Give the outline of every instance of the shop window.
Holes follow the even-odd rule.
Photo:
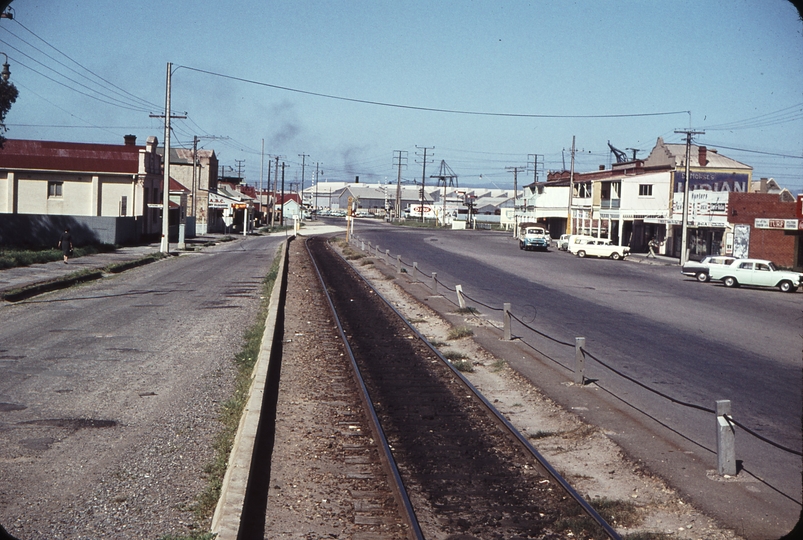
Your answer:
[[[63,182],[58,182],[52,181],[48,183],[48,198],[61,198],[63,191]]]

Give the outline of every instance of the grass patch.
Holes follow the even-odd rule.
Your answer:
[[[233,395],[222,404],[219,419],[222,426],[212,445],[215,451],[214,459],[203,469],[207,476],[207,485],[203,493],[199,495],[194,506],[194,511],[198,521],[208,520],[212,515],[219,499],[223,480],[227,467],[229,457],[242,414],[246,404],[251,383],[251,376],[261,345],[272,290],[279,273],[280,256],[276,256],[269,272],[263,281],[262,288],[263,298],[253,324],[245,330],[243,347],[235,356],[233,361],[237,370]]]
[[[361,265],[365,266],[368,265],[373,265],[374,263],[374,261],[370,259],[366,259],[361,262]]]
[[[457,361],[464,360],[468,358],[465,354],[457,351],[447,351],[442,353],[444,357],[451,361]]]
[[[465,326],[457,326],[459,327],[454,327],[449,330],[447,337],[448,340],[457,340],[462,338],[469,337],[473,335],[473,330]]]
[[[160,537],[159,540],[214,540],[218,536],[214,533],[200,532],[196,532],[189,535],[168,535]]]
[[[642,517],[637,506],[631,502],[601,498],[589,501],[589,503],[609,525],[616,527],[625,527],[636,526],[642,522]],[[577,506],[576,514],[558,520],[555,524],[557,530],[570,530],[576,537],[597,536],[605,536],[598,525]],[[628,536],[629,540],[655,540],[668,537],[664,536]],[[639,533],[651,535],[655,533]]]
[[[465,308],[458,308],[455,312],[455,313],[462,314],[479,314],[479,312],[476,308],[472,307],[467,307]]]
[[[267,234],[281,232],[293,229],[295,227],[288,225],[282,226],[275,226],[271,227],[271,226],[262,227],[258,229],[258,233]]]
[[[528,436],[529,439],[538,440],[538,439],[547,438],[552,436],[556,434],[555,432],[543,430],[539,430],[534,433],[530,433]]]
[[[622,539],[629,540],[667,540],[671,538],[675,538],[674,534],[669,534],[657,532],[649,532],[643,531],[625,535]]]
[[[110,264],[104,267],[103,271],[107,273],[119,273],[129,269],[156,261],[169,256],[168,254],[158,252],[146,256],[136,260]]]
[[[498,372],[504,369],[506,365],[506,361],[504,360],[497,360],[492,363],[491,367],[491,371],[494,372]]]
[[[440,348],[448,345],[448,343],[443,341],[437,340],[429,340],[429,342],[433,347]]]
[[[639,525],[643,521],[643,517],[640,512],[638,507],[632,502],[624,500],[616,500],[605,498],[601,498],[588,501],[591,505],[609,524],[619,527],[631,527]]]
[[[475,371],[473,364],[470,360],[458,360],[451,363],[457,370],[461,372],[472,373]]]
[[[396,224],[407,227],[420,228],[424,228],[433,229],[440,228],[437,220],[427,220],[422,223],[420,219],[411,218],[404,221]]]
[[[20,249],[4,249],[0,250],[0,269],[29,266],[33,264],[41,264],[55,261],[59,261],[63,259],[63,254],[60,249],[52,248],[32,250]],[[104,252],[110,252],[116,249],[114,245],[106,244],[98,244],[79,247],[74,248],[73,253],[70,258],[77,258]]]
[[[412,324],[419,324],[427,322],[426,319],[419,317],[411,319],[407,320]]]

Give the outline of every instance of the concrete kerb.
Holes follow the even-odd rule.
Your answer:
[[[260,350],[252,375],[252,382],[245,408],[235,438],[221,489],[221,494],[213,517],[211,530],[218,540],[236,540],[239,534],[243,509],[245,503],[254,451],[257,440],[262,406],[271,360],[271,352],[276,340],[281,340],[283,336],[275,334],[283,327],[277,322],[282,296],[281,292],[287,283],[287,270],[285,262],[288,252],[289,240],[284,242],[279,267],[279,274],[272,289],[268,312]]]

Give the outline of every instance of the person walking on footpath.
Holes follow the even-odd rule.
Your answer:
[[[68,256],[72,254],[73,248],[72,238],[68,228],[65,228],[64,232],[61,236],[59,242],[59,247],[61,248],[63,255],[63,260],[64,264],[68,264]]]
[[[646,258],[650,258],[651,257],[655,259],[656,257],[655,250],[658,248],[659,244],[655,238],[654,236],[649,242],[648,244],[649,252],[646,257]]]

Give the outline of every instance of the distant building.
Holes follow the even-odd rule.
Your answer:
[[[218,160],[214,150],[200,149],[196,151],[195,167],[193,167],[193,149],[171,148],[170,171],[170,176],[187,189],[187,226],[192,232],[189,236],[214,232],[216,223],[219,229],[222,219],[222,213],[213,207],[210,215],[209,198],[209,193],[216,193],[218,181]],[[161,156],[165,153],[162,146],[158,151]]]

